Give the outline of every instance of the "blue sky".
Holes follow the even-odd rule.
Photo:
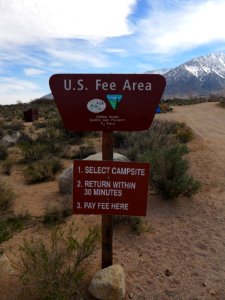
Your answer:
[[[26,102],[50,93],[48,82],[50,75],[57,73],[142,73],[150,70],[175,67],[195,57],[221,51],[225,52],[225,0],[95,0],[0,0],[0,104],[6,104],[17,103],[17,101]]]

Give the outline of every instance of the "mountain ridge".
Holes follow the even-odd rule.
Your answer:
[[[219,52],[194,58],[174,68],[168,69],[161,69],[146,71],[145,74],[159,74],[163,75],[166,79],[167,83],[163,98],[190,98],[194,96],[203,96],[207,97],[213,94],[213,95],[224,96],[225,94],[225,53],[221,52]],[[39,98],[42,99],[54,99],[51,93]]]

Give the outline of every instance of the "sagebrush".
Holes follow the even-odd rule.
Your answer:
[[[19,247],[19,253],[18,262],[16,266],[20,273],[20,278],[24,284],[32,294],[38,296],[38,299],[51,300],[63,300],[70,299],[80,293],[79,284],[85,274],[86,266],[89,257],[94,251],[99,239],[99,231],[97,227],[93,227],[82,240],[78,239],[77,234],[77,229],[74,224],[69,226],[68,230],[64,231],[57,228],[51,231],[50,239],[46,241],[42,238],[38,239],[24,240],[23,244]]]

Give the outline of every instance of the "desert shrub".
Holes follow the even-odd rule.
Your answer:
[[[22,215],[15,215],[13,214],[7,217],[1,218],[0,223],[0,243],[4,242],[4,241],[8,240],[12,237],[15,232],[19,232],[24,229],[24,227],[28,221],[29,221],[30,217],[28,214]]]
[[[78,159],[83,159],[90,155],[95,154],[96,152],[92,143],[87,144],[89,145],[83,145],[79,147],[79,150],[76,156],[74,157]]]
[[[16,131],[20,131],[24,129],[24,125],[23,121],[18,120],[14,120],[14,121],[7,123],[5,123],[4,127],[5,131],[6,129],[8,133],[12,133]]]
[[[62,138],[62,134],[60,130],[51,128],[48,128],[47,130],[39,135],[36,141],[38,143],[43,144],[46,146],[46,150],[50,153],[54,155],[55,155],[61,152],[63,147]]]
[[[0,144],[0,160],[5,160],[6,159],[8,155],[8,151],[6,146]]]
[[[54,206],[52,207],[48,207],[46,208],[44,213],[43,222],[46,226],[51,227],[59,224],[63,222],[64,220],[63,214],[61,209],[59,208],[61,207]]]
[[[5,175],[11,175],[13,168],[15,164],[15,161],[13,159],[9,158],[7,158],[2,164],[2,173]]]
[[[223,107],[225,107],[225,98],[220,98],[219,101],[219,105]]]
[[[33,139],[26,133],[24,132],[20,132],[21,135],[19,139],[18,146],[23,145],[24,143],[29,145],[33,145],[34,143]]]
[[[47,125],[46,122],[42,121],[34,121],[33,124],[36,130],[37,129],[46,128]]]
[[[150,129],[145,131],[139,132],[130,132],[118,133],[114,134],[114,141],[115,145],[119,146],[120,152],[126,156],[131,160],[138,160],[140,155],[142,155],[146,150],[158,147],[168,146],[174,143],[176,139],[175,135],[177,126],[176,122],[160,121],[154,120]]]
[[[137,216],[129,216],[117,215],[113,215],[113,219],[112,217],[113,222],[113,226],[117,226],[123,224],[128,224],[131,226],[132,232],[138,235],[142,234],[142,233],[150,231],[150,227],[147,222],[144,218]]]
[[[44,144],[37,143],[33,144],[31,144],[28,142],[24,142],[19,144],[23,158],[23,162],[26,163],[37,161],[44,158],[44,157],[47,152],[47,146]]]
[[[51,159],[47,160],[43,160],[36,162],[33,163],[27,166],[24,172],[24,176],[27,183],[29,184],[33,183],[37,183],[54,180],[55,175],[58,171],[62,169],[62,165],[60,161],[57,159]]]
[[[186,143],[190,141],[194,138],[194,136],[193,132],[190,127],[189,127],[184,123],[177,123],[177,127],[176,136],[178,140],[182,143]]]
[[[11,188],[5,184],[0,180],[0,211],[2,211],[6,210],[10,208],[15,198],[15,194]]]
[[[4,131],[2,127],[1,129],[1,120],[0,122],[0,138],[1,140],[4,136]]]
[[[162,195],[164,199],[172,199],[176,198],[180,195],[191,196],[197,192],[200,187],[200,183],[187,174],[188,168],[188,161],[183,156],[188,153],[188,149],[186,145],[182,145],[175,145],[168,148],[155,149],[151,151],[146,151],[142,156],[142,161],[149,161],[151,166],[150,170],[152,183]]]
[[[114,147],[117,148],[127,148],[126,133],[121,131],[116,131],[116,133],[115,131],[113,135],[114,141]]]
[[[43,220],[43,222],[47,227],[51,227],[62,223],[64,222],[66,218],[72,214],[72,205],[71,201],[68,201],[61,203],[61,205],[55,206],[48,205],[45,209]]]
[[[99,238],[99,230],[94,226],[85,237],[81,240],[78,239],[76,235],[77,229],[71,224],[67,231],[60,230],[57,228],[52,230],[50,239],[46,243],[42,238],[38,239],[24,240],[23,244],[19,247],[19,257],[17,267],[20,271],[22,281],[27,288],[33,295],[38,296],[38,299],[61,300],[71,299],[80,293],[79,288],[79,284],[85,274],[86,264],[91,254],[93,253]]]

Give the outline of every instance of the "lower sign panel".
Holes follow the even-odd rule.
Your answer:
[[[145,216],[147,208],[148,187],[149,167],[149,163],[116,162],[114,161],[99,161],[77,160],[74,163],[73,205],[73,210],[74,214],[96,214],[119,215]]]

